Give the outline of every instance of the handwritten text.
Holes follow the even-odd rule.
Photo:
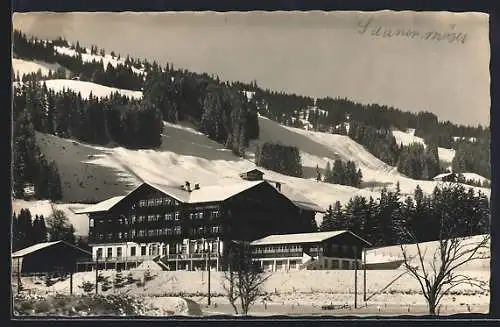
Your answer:
[[[464,44],[467,40],[468,36],[467,33],[461,32],[456,32],[454,24],[449,26],[449,31],[421,30],[410,28],[394,28],[379,26],[373,23],[373,17],[358,22],[357,30],[359,34],[372,35],[370,36],[381,38],[390,38],[401,37],[409,39],[419,39],[427,41],[433,41]]]

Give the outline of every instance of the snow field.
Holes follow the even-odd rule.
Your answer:
[[[70,90],[81,93],[83,98],[88,98],[91,92],[93,96],[101,98],[110,96],[113,93],[117,92],[121,94],[130,98],[138,99],[142,98],[142,91],[134,91],[109,87],[94,83],[85,81],[73,80],[56,79],[54,80],[46,80],[45,82],[48,88],[56,92],[60,92],[64,90]]]
[[[19,74],[19,77],[33,73],[37,73],[40,69],[42,76],[48,76],[50,70],[53,74],[58,68],[65,68],[58,64],[52,64],[41,61],[29,61],[21,59],[12,58],[12,63],[14,74]],[[66,68],[67,74],[69,72]]]

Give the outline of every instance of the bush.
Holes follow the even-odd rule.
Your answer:
[[[145,271],[144,274],[144,281],[146,282],[152,280],[153,280],[154,277],[151,274],[150,270],[149,269]]]
[[[85,293],[89,293],[92,292],[95,288],[95,284],[89,281],[85,281],[78,287],[81,288]]]
[[[114,287],[117,288],[123,288],[121,287],[125,286],[125,280],[121,272],[117,272],[115,276],[114,283]]]

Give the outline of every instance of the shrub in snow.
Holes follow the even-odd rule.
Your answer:
[[[146,305],[143,299],[126,294],[112,295],[84,295],[75,296],[67,295],[59,295],[44,297],[25,295],[16,295],[14,298],[14,310],[17,315],[36,315],[75,316],[81,316],[118,315],[122,316],[141,315],[159,315],[158,310],[151,305]]]
[[[95,288],[95,284],[89,281],[85,281],[78,287],[81,288],[85,293],[89,293],[92,292]]]

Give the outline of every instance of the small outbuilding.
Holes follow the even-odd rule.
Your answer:
[[[77,261],[86,260],[91,260],[92,254],[89,252],[64,241],[49,242],[39,243],[17,251],[11,254],[12,262],[12,273],[16,275],[19,273],[23,275],[59,272],[74,272]]]

